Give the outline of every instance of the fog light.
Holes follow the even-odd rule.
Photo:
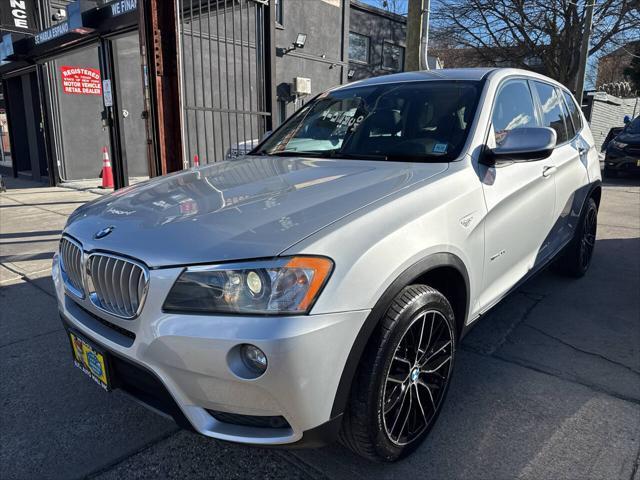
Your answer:
[[[241,349],[241,356],[245,366],[256,373],[263,374],[267,367],[267,360],[266,356],[262,350],[255,346],[248,344],[244,344]]]

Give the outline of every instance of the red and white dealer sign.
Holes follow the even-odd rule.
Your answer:
[[[71,66],[61,66],[60,69],[62,77],[62,84],[63,92],[68,94],[91,95],[102,95],[102,89],[100,71],[94,68]]]

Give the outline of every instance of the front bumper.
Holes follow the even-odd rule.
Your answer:
[[[58,268],[53,267],[53,275],[60,312],[67,327],[73,328],[109,352],[126,369],[132,368],[147,380],[127,380],[123,383],[146,385],[156,379],[155,388],[149,388],[136,397],[153,408],[171,414],[181,426],[190,426],[201,434],[223,440],[260,445],[296,444],[308,439],[337,433],[338,419],[330,417],[341,374],[354,341],[368,314],[369,310],[291,317],[261,317],[221,315],[189,315],[166,313],[161,310],[165,297],[180,272],[180,268],[151,270],[148,293],[145,305],[139,317],[129,320],[113,317],[66,293]],[[269,361],[267,371],[257,379],[240,378],[230,368],[230,352],[242,343],[254,344],[264,351]],[[247,426],[217,420],[210,412],[224,412],[238,415],[284,417],[288,426],[277,428]],[[169,395],[163,399],[162,389]]]
[[[640,172],[640,155],[630,155],[623,153],[619,154],[610,152],[607,152],[604,162],[604,169],[612,171]]]

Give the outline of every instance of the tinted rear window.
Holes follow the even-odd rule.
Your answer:
[[[540,102],[543,126],[550,127],[556,131],[557,135],[557,144],[565,143],[569,138],[565,125],[561,99],[557,89],[550,85],[536,81],[534,83]]]
[[[569,111],[576,132],[580,131],[582,127],[582,119],[580,113],[572,95],[567,92],[563,92],[564,100],[565,98],[565,103]]]

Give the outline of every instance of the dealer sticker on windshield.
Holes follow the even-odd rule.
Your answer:
[[[445,143],[437,143],[433,146],[432,151],[434,153],[446,153],[447,149],[447,144]]]

